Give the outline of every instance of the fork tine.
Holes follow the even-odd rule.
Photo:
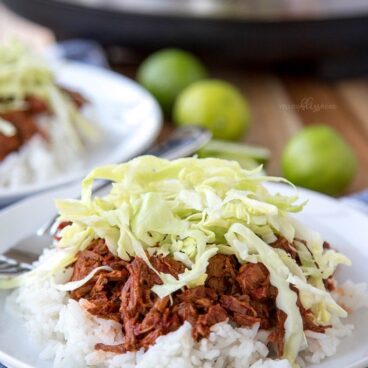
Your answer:
[[[5,270],[1,270],[0,272],[0,276],[3,275],[14,275],[26,272],[27,271],[18,267],[16,267],[11,269]]]
[[[3,270],[0,270],[0,276],[5,275],[14,275],[19,274],[30,271],[27,269],[16,266],[16,267],[11,268]]]
[[[8,259],[10,260],[5,259],[1,259],[0,262],[0,268],[3,267],[5,267],[11,265],[15,265],[19,262],[14,261],[16,260]]]
[[[0,267],[0,271],[1,271],[11,268],[17,267],[18,266],[14,264],[10,264],[4,263],[5,264],[1,264]]]
[[[19,263],[13,259],[6,257],[2,255],[0,255],[0,264],[12,264]]]
[[[57,219],[58,221],[59,215],[60,214],[56,214],[47,222],[42,225],[36,232],[38,236],[42,236],[46,234],[48,234],[52,236],[54,236],[57,230],[58,224]],[[95,195],[96,195],[110,185],[111,185],[111,181],[107,180],[108,181],[103,181],[94,187],[92,192],[94,196]]]
[[[20,263],[19,265],[22,270],[29,271],[33,269],[33,266],[29,264],[25,263]]]
[[[0,272],[2,272],[6,270],[15,268],[29,270],[32,269],[26,265],[20,264],[5,264],[0,266]]]
[[[7,275],[23,273],[32,269],[32,266],[29,264],[18,262],[15,260],[11,258],[4,256],[0,255],[0,275]]]

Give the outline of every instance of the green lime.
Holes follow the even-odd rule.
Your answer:
[[[194,82],[207,77],[207,71],[204,65],[192,54],[183,50],[177,49],[165,49],[154,53],[147,58],[141,65],[138,70],[137,79],[145,88],[153,94],[158,101],[165,112],[169,113],[176,98],[183,89]]]
[[[258,166],[267,162],[271,153],[265,148],[248,145],[242,143],[238,143],[226,141],[216,140],[212,140],[200,149],[197,153],[200,158],[212,157],[230,160],[238,161],[241,166],[246,169],[253,169]]]
[[[336,195],[341,194],[350,183],[354,177],[357,167],[356,158],[352,150],[338,133],[329,127],[324,125],[315,125],[305,128],[291,139],[285,148],[282,157],[282,167],[284,176],[295,184],[304,187],[331,195]]]
[[[199,125],[212,131],[214,138],[229,140],[237,140],[241,138],[248,128],[250,123],[250,114],[248,105],[241,92],[229,83],[219,80],[204,80],[195,83],[185,89],[179,96],[176,101],[174,106],[173,117],[176,124],[181,125]]]

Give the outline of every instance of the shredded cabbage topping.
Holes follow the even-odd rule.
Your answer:
[[[11,137],[16,135],[16,129],[12,123],[0,117],[0,134],[2,134],[8,137]]]
[[[298,196],[287,197],[280,194],[272,194],[264,187],[263,182],[285,180],[260,175],[261,168],[250,171],[243,169],[237,162],[218,159],[187,158],[171,161],[149,156],[142,156],[124,164],[100,167],[94,170],[82,181],[82,200],[57,200],[56,204],[60,214],[60,220],[73,222],[61,231],[61,239],[57,246],[60,253],[59,261],[41,271],[45,278],[73,263],[78,252],[86,248],[94,238],[103,238],[111,252],[125,260],[137,256],[143,258],[148,265],[153,268],[149,261],[149,255],[169,255],[183,263],[187,268],[177,279],[170,275],[157,272],[163,283],[152,288],[159,297],[166,296],[185,286],[192,287],[203,285],[206,279],[206,269],[210,258],[219,253],[235,255],[240,262],[262,262],[270,273],[270,281],[278,290],[276,302],[278,308],[286,313],[284,357],[293,363],[305,343],[302,317],[297,306],[297,288],[303,307],[311,309],[318,323],[327,326],[333,317],[346,317],[346,312],[332,299],[322,280],[332,275],[339,264],[351,264],[346,257],[332,250],[324,250],[321,236],[302,225],[289,214],[302,210],[304,204],[297,203]],[[270,246],[280,235],[293,243],[301,261],[300,266],[284,251]],[[113,181],[111,191],[104,197],[92,197],[92,185],[98,179]],[[63,290],[72,290],[74,286],[68,283]],[[37,268],[27,276],[32,277],[39,272]]]
[[[0,43],[0,113],[17,110],[22,110],[25,106],[27,96],[33,96],[38,97],[47,103],[50,110],[56,117],[58,121],[63,127],[73,147],[77,151],[81,151],[84,146],[83,139],[96,140],[98,137],[98,132],[96,127],[84,118],[69,96],[58,86],[54,75],[43,59],[36,55],[23,44],[15,40],[8,40]],[[9,129],[10,122],[3,120],[0,123],[0,132],[11,137],[13,130]]]

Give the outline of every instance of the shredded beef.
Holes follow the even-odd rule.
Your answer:
[[[276,307],[277,289],[271,285],[269,271],[262,263],[240,265],[234,256],[216,255],[210,259],[207,269],[208,276],[204,285],[192,288],[184,288],[161,300],[152,290],[153,286],[162,283],[160,277],[138,256],[127,262],[112,254],[103,240],[97,239],[85,250],[79,253],[73,269],[72,281],[79,280],[86,276],[97,267],[105,265],[112,267],[112,271],[100,271],[91,280],[81,287],[71,292],[71,297],[77,300],[84,299],[83,306],[92,314],[102,318],[111,319],[121,323],[125,339],[122,345],[111,345],[97,344],[95,349],[119,353],[146,349],[154,343],[158,337],[176,330],[186,321],[192,325],[192,336],[197,340],[209,335],[211,327],[216,323],[228,320],[237,326],[250,327],[257,323],[265,330],[270,330],[269,341],[274,347],[277,354],[281,356],[283,352],[285,313]],[[185,269],[183,264],[169,257],[152,256],[149,261],[157,271],[169,274],[177,278]],[[328,326],[318,326],[311,311],[303,308],[298,297],[297,305],[303,318],[304,329],[323,333]],[[276,247],[280,247],[292,255],[293,249],[285,244],[283,240],[279,240]]]
[[[207,268],[207,278],[206,285],[211,288],[219,294],[226,293],[234,293],[239,291],[239,287],[235,280],[236,272],[237,267],[238,269],[238,264],[234,256],[229,256],[218,254],[210,259],[209,264]]]
[[[88,101],[85,97],[78,92],[74,91],[64,87],[61,87],[61,88],[71,99],[75,105],[79,108],[83,107]]]
[[[1,161],[9,154],[14,151],[18,150],[20,146],[19,138],[16,136],[9,137],[4,135],[0,133],[0,161]]]
[[[278,237],[278,239],[274,242],[270,244],[273,248],[276,248],[281,249],[287,252],[294,260],[298,260],[298,256],[296,251],[293,247],[288,241],[288,240],[282,237]]]
[[[126,283],[129,276],[127,268],[128,263],[113,255],[108,249],[103,240],[99,239],[92,242],[88,249],[80,253],[77,260],[74,265],[73,275],[71,281],[79,280],[85,277],[94,269],[101,266],[107,265],[111,267],[113,271],[102,271],[98,273],[88,282],[81,287],[71,292],[71,297],[77,300],[82,298],[87,300],[86,308],[90,313],[102,318],[112,319],[120,322],[120,309],[121,301],[120,296],[121,290]]]
[[[34,96],[27,96],[25,99],[25,107],[19,110],[8,111],[0,114],[1,118],[12,123],[16,130],[16,135],[10,137],[0,134],[0,161],[4,159],[8,154],[19,149],[24,144],[30,140],[34,135],[38,134],[45,139],[48,138],[44,131],[37,126],[35,119],[39,114],[45,113],[49,113],[48,107],[45,101],[38,97]]]
[[[267,269],[263,264],[259,263],[254,264],[248,263],[249,264],[242,265],[236,278],[241,288],[243,293],[251,296],[254,300],[261,301],[267,301],[267,299],[275,299],[277,295],[277,289],[271,285],[269,278],[269,273]]]
[[[54,240],[59,241],[61,240],[61,233],[64,228],[72,224],[72,222],[68,221],[64,221],[60,223],[59,223],[53,235]]]
[[[335,290],[336,286],[335,280],[334,280],[333,276],[331,276],[328,278],[323,280],[324,282],[325,287],[329,292],[330,290],[330,292]]]
[[[216,305],[211,305],[206,313],[200,315],[197,320],[195,325],[193,327],[193,337],[197,340],[203,337],[207,337],[210,332],[210,327],[220,322],[226,321],[228,319],[228,315],[223,307],[218,304],[214,304]]]
[[[50,111],[46,101],[36,96],[26,96],[24,101],[25,103],[23,109],[9,111],[0,113],[0,118],[1,118],[12,123],[16,130],[16,135],[12,136],[6,136],[0,133],[0,162],[8,155],[13,152],[18,150],[34,136],[37,135],[41,136],[43,139],[48,140],[48,135],[36,124],[36,118],[41,114],[50,114]],[[79,108],[83,106],[87,101],[79,93],[64,89],[65,91],[70,97],[74,104]]]
[[[269,336],[269,341],[273,343],[276,349],[277,354],[279,357],[282,356],[284,348],[284,342],[283,344],[284,339],[285,331],[284,325],[287,317],[286,313],[278,309],[276,312],[276,319],[274,323],[274,328]]]
[[[33,119],[31,114],[30,114],[25,111],[12,111],[14,112],[1,113],[0,118],[1,118],[13,124],[17,132],[16,135],[8,137],[0,133],[0,160],[4,159],[8,154],[19,149],[22,145],[32,138],[32,137],[40,131]]]
[[[50,113],[50,111],[46,102],[40,98],[35,96],[28,96],[25,98],[26,106],[26,112],[30,113],[31,114],[35,114]]]

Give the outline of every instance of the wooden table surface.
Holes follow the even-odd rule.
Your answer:
[[[368,79],[347,80],[336,82],[328,82],[309,77],[291,77],[265,73],[252,73],[239,66],[219,66],[213,65],[210,70],[212,77],[224,79],[236,85],[248,99],[252,113],[252,124],[245,141],[249,143],[268,147],[273,153],[267,169],[268,173],[274,175],[280,175],[280,157],[283,147],[289,139],[305,125],[320,123],[328,124],[340,132],[355,151],[359,165],[358,173],[354,181],[348,190],[348,194],[368,187]],[[0,34],[16,34],[37,47],[41,47],[53,41],[53,36],[49,31],[21,20],[3,9],[0,4]],[[130,77],[134,77],[137,65],[121,66],[120,71]],[[172,128],[171,123],[166,123],[161,136],[166,136]]]
[[[358,161],[358,174],[346,193],[352,193],[368,188],[368,79],[351,80],[336,82],[327,82],[309,77],[287,77],[264,73],[252,74],[239,67],[223,66],[219,68],[214,67],[210,71],[212,76],[216,78],[222,78],[236,85],[242,92],[249,102],[252,114],[251,127],[244,141],[248,143],[263,146],[269,148],[272,154],[267,167],[267,172],[272,175],[281,175],[280,164],[280,158],[283,148],[290,138],[306,125],[322,123],[331,126],[342,134],[355,151]],[[135,78],[136,66],[119,67],[121,72],[130,77]],[[162,135],[166,136],[174,127],[167,121]]]

